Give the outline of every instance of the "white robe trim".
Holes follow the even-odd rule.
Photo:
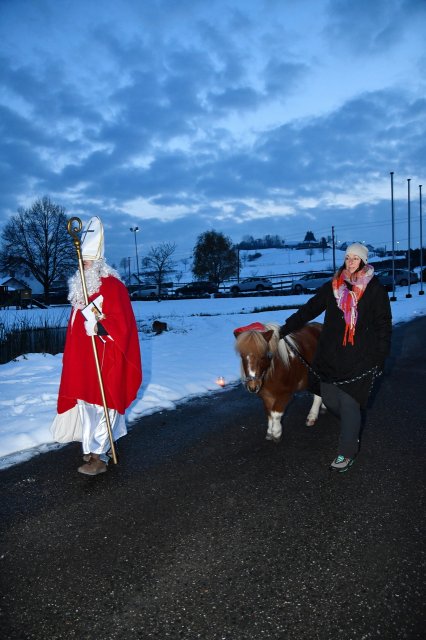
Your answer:
[[[101,454],[105,453],[109,450],[110,446],[109,436],[103,407],[95,404],[90,404],[78,399],[78,404],[63,414],[57,414],[50,428],[52,435],[54,441],[64,443],[75,441],[81,441],[84,454],[92,453],[97,454]],[[109,417],[114,441],[127,434],[127,430],[124,415],[115,410],[109,409]]]

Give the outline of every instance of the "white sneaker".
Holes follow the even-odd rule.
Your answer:
[[[330,466],[330,470],[337,471],[341,473],[346,472],[352,465],[354,461],[355,460],[351,458],[347,458],[342,455],[338,455],[333,461]]]

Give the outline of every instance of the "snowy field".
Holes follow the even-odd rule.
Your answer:
[[[127,412],[128,427],[139,417],[164,409],[173,409],[177,403],[194,396],[212,393],[224,393],[227,386],[239,383],[239,361],[234,350],[233,329],[255,321],[283,323],[292,310],[254,312],[256,308],[281,305],[299,305],[308,299],[308,295],[296,296],[270,296],[242,298],[216,298],[185,300],[166,300],[159,302],[134,302],[133,307],[139,326],[144,328],[140,335],[144,379],[136,399]],[[0,409],[2,416],[0,427],[0,468],[5,468],[59,445],[52,443],[49,429],[56,412],[56,403],[62,364],[62,355],[36,354],[25,354],[13,361],[0,366]],[[426,313],[426,295],[419,295],[420,285],[411,285],[412,298],[406,298],[407,288],[397,288],[397,301],[392,302],[393,324],[410,320]],[[0,311],[0,322],[7,325],[25,317],[33,326],[38,323],[66,324],[70,308],[59,307],[46,310]],[[167,322],[169,331],[157,336],[149,330],[154,319]],[[305,270],[322,268],[317,264],[305,265]],[[225,388],[218,386],[217,379],[221,376],[225,381]]]

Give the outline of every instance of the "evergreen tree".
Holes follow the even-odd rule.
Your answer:
[[[306,236],[305,234],[304,242],[317,242],[315,238],[314,233],[311,231],[307,231]]]
[[[238,263],[239,259],[237,250],[234,247],[231,240],[222,234],[213,230],[202,233],[198,238],[194,250],[194,257],[192,270],[194,275],[197,279],[205,279],[218,284],[231,277],[235,276],[238,272]]]

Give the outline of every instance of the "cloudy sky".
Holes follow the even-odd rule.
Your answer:
[[[360,240],[391,248],[390,171],[394,171],[396,242],[407,245],[407,178],[411,178],[411,246],[419,245],[419,184],[426,184],[426,0],[140,0],[0,0],[0,176],[0,226],[18,209],[45,195],[83,219],[99,214],[106,225],[107,258],[118,265],[122,257],[135,257],[133,226],[140,226],[137,241],[140,256],[163,241],[177,243],[176,258],[190,254],[198,234],[210,229],[223,232],[237,243],[246,235],[278,234],[288,241],[301,240],[309,229],[318,237],[329,235],[334,224],[337,240]]]

